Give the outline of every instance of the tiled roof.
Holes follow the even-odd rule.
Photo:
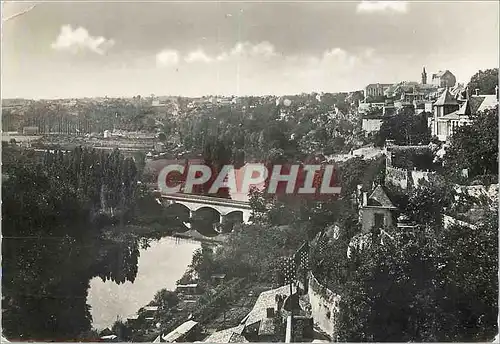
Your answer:
[[[166,342],[173,342],[180,338],[182,336],[186,334],[198,324],[199,323],[192,320],[189,320],[182,324],[174,330],[166,335],[162,336],[162,340]]]
[[[286,285],[281,287],[263,292],[260,294],[252,310],[246,318],[245,322],[245,326],[248,326],[267,318],[267,308],[275,307],[276,301],[276,295],[280,294],[289,296],[290,292],[290,286]],[[295,287],[293,287],[292,292],[295,292]]]
[[[433,74],[433,78],[442,77],[446,72],[447,74],[448,70],[443,70],[445,71],[439,71],[435,74]]]
[[[435,106],[452,105],[456,105],[458,104],[456,100],[451,94],[448,89],[445,89],[445,90],[434,104]]]
[[[483,111],[487,109],[490,109],[495,107],[499,105],[498,98],[494,95],[483,95],[483,100],[479,107],[478,107],[477,111]]]
[[[484,99],[482,96],[471,96],[469,99],[469,100],[471,111],[472,114],[476,114]]]
[[[239,326],[215,332],[205,339],[204,342],[221,343],[249,342],[241,334],[244,328],[244,325],[239,325]]]
[[[378,185],[369,197],[369,200],[371,200],[375,201],[381,205],[379,206],[391,208],[395,208],[394,204],[392,203],[384,190],[381,185]]]
[[[364,88],[376,86],[387,87],[392,85],[393,84],[379,83],[373,83],[369,84]]]

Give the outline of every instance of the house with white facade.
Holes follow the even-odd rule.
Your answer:
[[[437,136],[440,141],[446,142],[456,129],[457,127],[471,123],[470,117],[485,110],[494,108],[499,105],[498,96],[498,86],[497,86],[495,95],[479,95],[477,91],[475,95],[470,96],[467,89],[465,99],[455,98],[447,88],[434,104],[434,115],[430,122],[432,136],[433,135]]]

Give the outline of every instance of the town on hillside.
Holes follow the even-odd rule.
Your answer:
[[[379,35],[386,40],[401,36],[400,46],[425,55],[423,49],[408,45],[408,32],[424,19],[417,8],[447,11],[433,3],[363,1],[343,4],[269,4],[269,9],[288,17],[268,20],[260,4],[205,4],[181,6],[177,4],[79,4],[80,10],[42,4],[20,7],[2,19],[7,42],[8,89],[20,97],[2,98],[2,299],[1,342],[151,342],[155,343],[342,342],[498,342],[498,131],[499,85],[498,66],[471,62],[464,70],[456,62],[413,60],[400,55],[390,63],[370,50],[354,57],[338,47],[321,56],[301,60],[312,44],[291,25],[317,28],[316,17],[332,30],[326,11],[340,24],[343,16],[357,19],[361,28],[345,23],[353,40],[369,35],[377,43],[370,20],[380,26]],[[297,37],[297,43],[282,47],[270,38],[257,44],[239,39],[231,50],[213,53],[209,27],[202,33],[191,25],[204,19],[216,29],[218,42],[235,40],[228,32],[262,34],[255,27]],[[87,23],[88,15],[109,23],[91,32],[82,26],[62,25],[49,45],[52,56],[33,42],[44,42],[34,20],[41,12]],[[140,50],[146,53],[157,42],[151,28],[163,28],[163,35],[175,42],[173,31],[184,28],[186,52],[165,47],[156,56],[156,65],[134,70],[148,58],[133,60]],[[150,85],[141,83],[143,72],[153,85],[158,74],[182,94],[186,80],[196,80],[207,96],[145,95]],[[59,85],[61,71],[71,71],[68,61],[79,64],[78,88],[69,80]],[[130,89],[135,96],[89,96],[87,85],[94,90]],[[24,72],[12,62],[17,50],[26,51],[26,61],[39,64],[41,71],[28,66]],[[337,75],[345,92],[327,91],[322,75]],[[288,92],[284,84],[308,84],[313,80],[320,92]],[[83,94],[75,97],[34,97],[30,92],[63,94],[74,86]],[[446,32],[434,37],[422,36],[429,45],[448,42]],[[478,13],[490,13],[478,4],[457,5]],[[231,75],[238,76],[227,92],[218,90]],[[471,39],[461,26],[453,27],[466,43]],[[12,43],[14,31],[32,44]],[[241,95],[244,84],[264,90]],[[135,46],[117,57],[116,52],[136,39]],[[27,33],[19,29],[23,20],[34,27]],[[397,22],[403,32],[384,33]],[[115,30],[125,17],[131,23]],[[262,73],[245,74],[251,66]],[[431,20],[428,28],[442,27]],[[364,73],[375,66],[380,72]],[[24,81],[21,75],[34,74]]]

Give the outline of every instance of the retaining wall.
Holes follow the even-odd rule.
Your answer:
[[[315,325],[318,327],[333,339],[334,335],[334,331],[335,317],[338,313],[339,309],[340,296],[335,293],[318,282],[312,273],[309,279],[308,295],[311,306],[312,315]]]

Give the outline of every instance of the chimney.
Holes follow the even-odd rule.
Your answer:
[[[284,297],[282,295],[278,294],[275,298],[276,302],[276,311],[279,312],[280,312],[283,306],[284,302]]]
[[[362,205],[365,206],[367,206],[367,194],[365,191],[363,194],[363,201]]]
[[[358,197],[361,196],[361,193],[363,185],[362,184],[358,184],[357,187],[357,195]]]
[[[469,92],[469,88],[467,85],[466,90],[466,100],[469,100],[470,96]]]
[[[475,96],[479,96],[479,88],[476,88],[475,91]]]

